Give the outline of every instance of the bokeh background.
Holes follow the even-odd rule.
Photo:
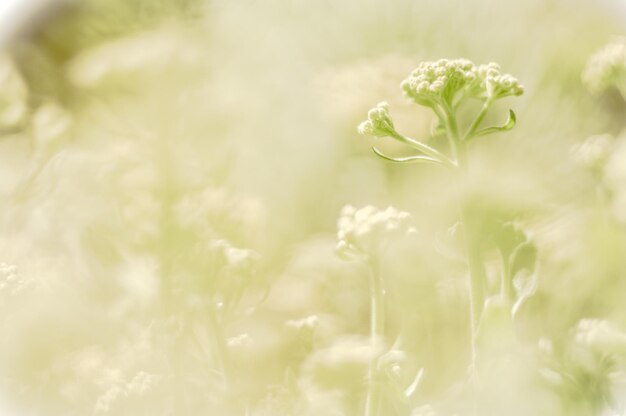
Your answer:
[[[626,403],[626,279],[626,140],[620,138],[626,119],[626,102],[616,87],[591,93],[580,79],[592,54],[626,31],[626,15],[623,1],[561,0],[392,0],[266,0],[83,0],[40,9],[5,38],[0,71],[0,409],[2,415],[214,415],[218,416],[359,415],[363,412],[366,373],[370,358],[368,277],[362,263],[342,261],[335,253],[337,219],[344,204],[394,206],[410,213],[418,232],[392,245],[381,265],[387,288],[387,343],[400,353],[397,380],[405,388],[422,369],[420,384],[412,397],[398,401],[389,393],[382,415],[582,415],[623,416]],[[494,61],[525,84],[525,95],[501,100],[484,123],[501,124],[512,107],[519,121],[513,131],[476,140],[471,150],[471,172],[460,193],[443,169],[426,165],[394,165],[377,158],[370,149],[374,143],[389,154],[406,155],[408,149],[387,140],[359,137],[355,128],[377,101],[389,101],[397,129],[438,147],[430,135],[432,114],[403,97],[399,84],[420,61],[464,57],[479,64]],[[500,277],[498,224],[512,221],[533,243],[533,251],[519,268],[519,303],[512,324],[508,312],[497,311],[483,333],[479,382],[469,377],[469,327],[466,264],[454,232],[459,199],[473,207],[492,293]],[[580,146],[591,136],[603,136],[608,168],[580,163]]]

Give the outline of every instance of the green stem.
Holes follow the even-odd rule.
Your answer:
[[[208,312],[208,318],[211,328],[215,344],[216,354],[216,360],[224,382],[224,386],[227,390],[230,382],[231,365],[228,347],[226,343],[222,325],[217,316],[216,306],[212,303]]]
[[[485,116],[488,111],[491,104],[491,100],[486,100],[483,105],[480,111],[469,128],[467,132],[463,137],[463,141],[469,141],[475,133]]]
[[[390,136],[414,148],[431,157],[440,161],[445,165],[450,168],[456,168],[456,164],[449,158],[442,153],[435,149],[421,142],[403,135],[397,132],[393,132]]]
[[[478,246],[475,243],[475,233],[471,226],[471,222],[466,207],[460,208],[460,221],[463,229],[464,241],[468,264],[469,277],[470,329],[471,355],[471,361],[472,369],[475,370],[477,363],[477,334],[484,303],[484,291],[485,273],[484,266]],[[461,181],[468,173],[467,150],[467,143],[464,141],[458,141],[458,157],[457,162],[459,167],[457,173],[457,186],[461,186]]]
[[[470,282],[469,287],[470,317],[471,359],[473,369],[476,369],[477,361],[477,334],[484,303],[484,286],[485,274],[484,267],[480,253],[473,240],[473,231],[471,229],[467,214],[463,208],[461,216],[461,221],[464,231],[464,236],[466,252],[467,256]]]
[[[450,148],[452,156],[458,166],[460,162],[459,147],[460,143],[459,142],[460,140],[456,118],[454,111],[450,106],[445,106],[444,109],[446,117],[446,127],[448,138]]]
[[[509,256],[504,253],[501,253],[502,268],[501,287],[501,295],[510,302],[513,300],[513,291],[511,271],[511,266]]]
[[[381,397],[380,384],[378,370],[378,353],[376,352],[378,344],[384,337],[384,289],[382,279],[380,275],[379,264],[377,258],[372,257],[369,261],[370,271],[370,298],[371,302],[370,329],[372,356],[370,363],[368,378],[368,389],[365,410],[365,416],[378,416],[379,412]]]

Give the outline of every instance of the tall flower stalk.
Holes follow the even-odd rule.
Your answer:
[[[365,416],[378,416],[381,405],[381,380],[382,376],[379,363],[382,354],[385,337],[385,295],[384,280],[381,274],[380,265],[381,256],[390,238],[415,231],[410,225],[410,215],[406,212],[399,211],[391,207],[384,210],[380,210],[372,206],[367,206],[358,210],[351,206],[345,206],[342,211],[338,223],[338,240],[337,251],[344,259],[361,261],[367,266],[370,278],[370,321],[371,357],[368,372],[367,394],[365,406]]]
[[[516,122],[515,113],[510,109],[508,120],[501,126],[482,127],[483,121],[495,102],[504,97],[522,95],[523,89],[517,79],[507,74],[502,74],[497,64],[476,65],[467,59],[446,60],[442,59],[435,62],[423,62],[402,82],[401,86],[406,96],[419,105],[430,108],[436,117],[436,132],[447,136],[447,150],[432,147],[420,141],[401,134],[396,130],[387,103],[382,102],[369,111],[367,120],[358,125],[359,134],[380,137],[390,137],[417,151],[417,154],[406,157],[390,157],[373,146],[374,153],[385,160],[399,163],[426,162],[442,166],[453,172],[458,193],[469,168],[468,147],[472,140],[478,137],[511,130]],[[479,249],[474,243],[476,230],[472,230],[471,223],[467,209],[461,206],[459,210],[459,219],[464,231],[464,238],[469,274],[469,290],[472,369],[476,364],[476,346],[478,327],[484,304],[485,272]],[[459,111],[470,100],[477,100],[482,106],[468,126],[461,126],[457,115]]]

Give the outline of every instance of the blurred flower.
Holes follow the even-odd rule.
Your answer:
[[[576,328],[575,337],[576,342],[593,350],[606,354],[626,351],[626,333],[618,329],[609,322],[604,320],[594,319],[582,319]]]
[[[591,136],[581,143],[577,144],[572,147],[570,152],[574,161],[587,168],[594,169],[601,167],[607,159],[609,157],[613,140],[612,136],[607,134]]]
[[[132,397],[139,397],[144,395],[157,381],[157,376],[149,374],[143,371],[139,371],[130,382],[122,382],[109,388],[108,390],[97,399],[94,410],[94,414],[106,414],[112,411],[119,402]]]
[[[252,341],[251,337],[248,334],[244,333],[227,339],[227,346],[230,348],[238,348],[249,345]]]
[[[18,274],[17,266],[3,263],[0,263],[0,295],[6,294],[9,296],[15,296],[25,289],[30,283],[29,279],[25,279]]]
[[[242,249],[234,247],[228,242],[224,240],[217,240],[212,242],[210,246],[211,250],[218,256],[218,262],[231,269],[241,271],[252,271],[259,260],[259,255],[254,251],[247,249]]]
[[[319,387],[327,389],[361,389],[365,384],[366,376],[371,359],[381,353],[372,347],[367,339],[358,337],[348,337],[338,340],[330,347],[317,351],[311,355],[305,364],[305,375]]]
[[[290,320],[286,322],[287,327],[292,328],[298,330],[312,330],[316,328],[319,323],[319,317],[315,315],[313,315],[297,320]]]
[[[209,187],[199,192],[186,195],[176,206],[176,216],[179,222],[183,227],[191,229],[200,234],[204,238],[218,236],[225,238],[249,241],[254,239],[265,221],[266,217],[265,207],[260,199],[248,196],[235,195],[225,188],[218,188]]]
[[[598,93],[611,86],[615,86],[619,88],[624,88],[626,81],[626,37],[618,37],[591,56],[582,75],[583,82],[592,93]]]
[[[414,232],[415,228],[410,225],[411,217],[409,213],[390,207],[384,210],[371,206],[365,206],[359,210],[348,204],[342,209],[338,224],[337,239],[338,237],[337,252],[341,255],[349,256],[354,255],[376,255],[382,247],[386,243],[392,238]]]

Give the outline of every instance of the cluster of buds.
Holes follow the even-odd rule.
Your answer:
[[[141,371],[135,375],[131,381],[114,385],[98,398],[95,405],[94,412],[97,415],[110,413],[117,404],[125,400],[144,396],[159,380],[157,376]]]
[[[485,65],[481,65],[476,68],[477,75],[477,84],[473,88],[476,96],[493,100],[503,98],[509,96],[518,96],[524,93],[523,87],[516,78],[508,74],[502,74],[499,65],[495,63],[490,63]]]
[[[421,105],[432,107],[438,104],[451,105],[459,93],[471,97],[493,100],[513,95],[519,95],[523,94],[523,88],[517,79],[508,74],[502,74],[498,65],[494,63],[478,66],[466,59],[457,59],[453,60],[441,59],[434,62],[422,62],[401,85],[405,95]]]
[[[409,213],[390,207],[384,210],[371,206],[365,206],[359,210],[350,205],[343,207],[339,220],[337,236],[338,240],[337,249],[338,254],[349,257],[376,255],[392,237],[415,232],[415,228],[411,226],[411,217]]]
[[[380,102],[373,108],[368,111],[368,119],[359,124],[358,129],[359,134],[371,136],[382,137],[392,136],[395,132],[393,122],[390,114],[388,102]]]
[[[423,62],[411,73],[409,77],[402,82],[401,86],[407,97],[414,99],[419,104],[427,106],[431,106],[443,100],[451,101],[456,93],[470,85],[476,80],[476,67],[471,61],[464,59],[449,60],[445,59],[441,59],[435,62]]]
[[[13,296],[17,295],[29,285],[30,281],[21,277],[18,273],[17,266],[3,263],[0,263],[0,295],[6,294],[8,296]]]
[[[626,83],[626,37],[619,37],[591,56],[584,71],[582,76],[583,82],[592,93],[598,93],[611,86],[617,86],[618,88]]]

